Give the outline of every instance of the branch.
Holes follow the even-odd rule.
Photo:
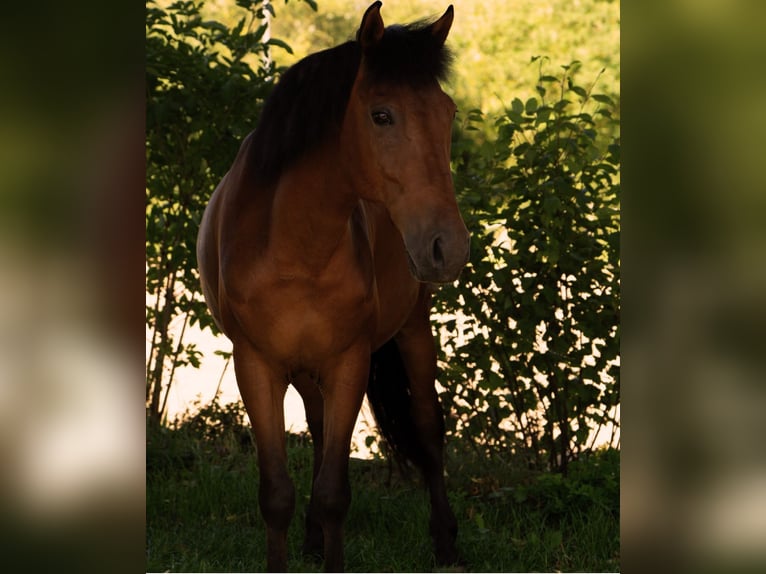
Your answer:
[[[172,365],[164,397],[160,411],[161,419],[165,422],[167,414],[166,409],[169,392],[173,381],[176,368],[178,364],[178,357],[182,348],[182,343],[189,318],[189,314],[188,312],[184,314],[184,319],[182,328],[175,351],[172,358]]]

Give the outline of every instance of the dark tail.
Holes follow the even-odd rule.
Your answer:
[[[379,428],[399,464],[405,469],[407,460],[422,469],[426,462],[426,456],[411,414],[412,403],[410,391],[410,383],[396,342],[392,339],[372,354],[367,392],[367,396]]]

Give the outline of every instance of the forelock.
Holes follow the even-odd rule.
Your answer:
[[[408,25],[393,25],[386,28],[382,38],[377,44],[364,52],[363,63],[366,75],[373,82],[382,82],[400,84],[406,83],[416,85],[445,80],[449,74],[453,57],[449,49],[431,33],[430,22],[419,22]]]

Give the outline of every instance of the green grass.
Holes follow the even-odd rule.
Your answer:
[[[452,453],[448,462],[450,498],[459,523],[458,548],[468,571],[518,571],[619,571],[619,452],[607,451],[573,466],[568,477],[523,471],[503,462],[482,460]],[[211,572],[260,571],[265,570],[265,535],[257,504],[258,473],[253,450],[246,433],[226,433],[204,441],[180,430],[150,431],[147,449],[147,571]],[[346,524],[346,567],[347,571],[387,572],[427,572],[435,569],[427,528],[428,500],[417,479],[405,479],[385,461],[363,461],[352,458],[350,469],[353,497]],[[310,491],[311,448],[307,438],[291,436],[289,440],[289,466],[296,488],[296,511],[289,534],[290,571],[320,571],[322,565],[301,559],[303,515]]]

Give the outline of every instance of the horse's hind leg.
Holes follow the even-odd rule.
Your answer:
[[[321,392],[316,379],[307,375],[299,375],[294,379],[293,384],[303,400],[307,422],[312,438],[314,458],[313,463],[312,486],[318,475],[322,462],[323,440],[323,413],[324,403]],[[322,558],[324,554],[324,545],[322,528],[316,515],[316,511],[313,496],[306,512],[305,529],[305,536],[302,551],[304,555]]]
[[[267,570],[271,572],[283,572],[287,570],[287,534],[295,503],[294,487],[287,470],[287,463],[283,404],[287,383],[270,364],[248,346],[235,344],[234,349],[235,372],[242,397],[251,421],[256,440],[260,475],[259,488],[259,501],[267,532]]]
[[[436,366],[436,350],[430,323],[430,295],[422,288],[417,306],[407,323],[395,338],[405,369],[410,380],[411,404],[411,414],[420,439],[422,451],[421,469],[430,495],[431,509],[430,530],[434,543],[435,556],[438,564],[445,565],[455,564],[459,561],[456,548],[457,523],[448,501],[444,477],[444,422],[443,413],[435,388]]]

